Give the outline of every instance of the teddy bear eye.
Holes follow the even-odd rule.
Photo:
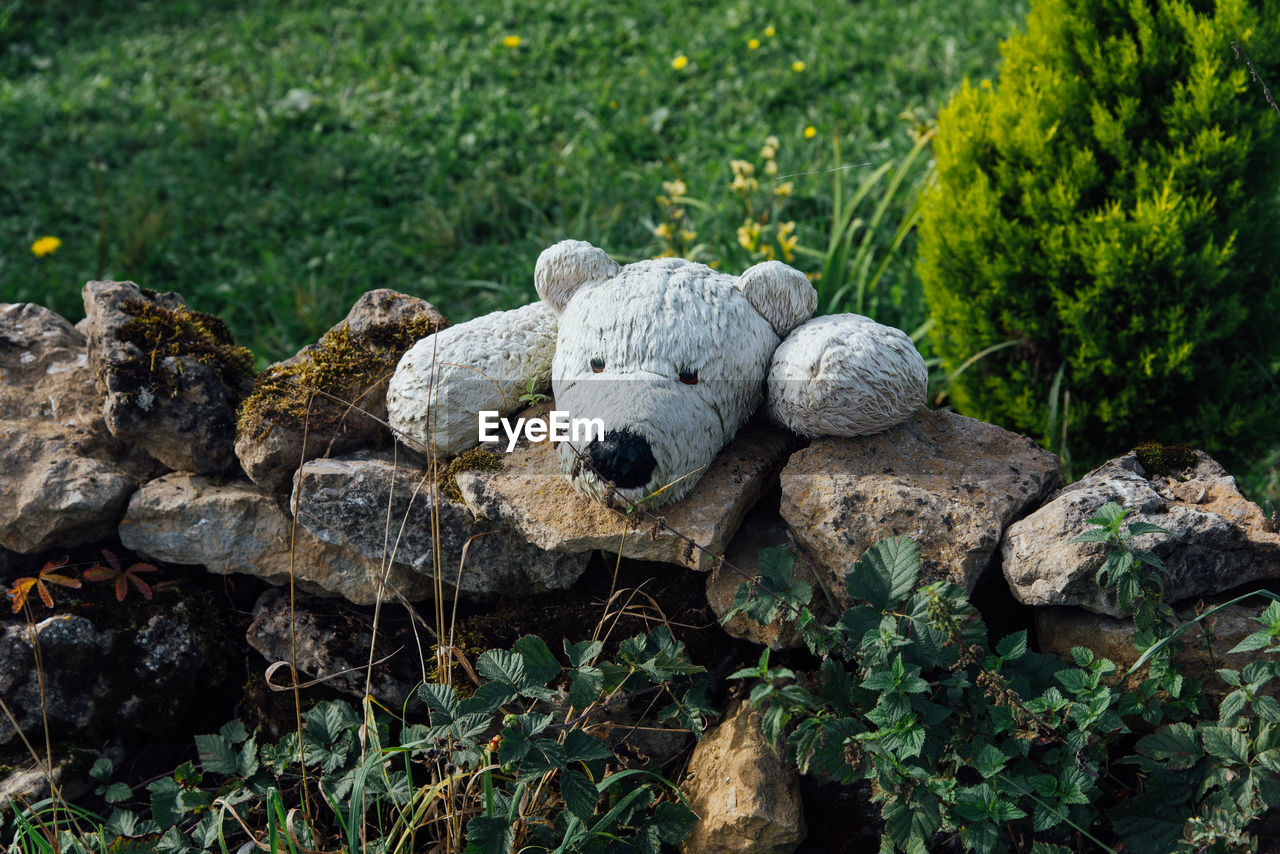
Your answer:
[[[683,368],[678,371],[678,378],[681,383],[692,385],[698,383],[698,371],[695,369]]]
[[[592,372],[599,373],[604,370],[605,364],[604,359],[597,357],[593,357],[589,362]]]

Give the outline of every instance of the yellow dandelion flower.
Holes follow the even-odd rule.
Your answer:
[[[799,60],[797,60],[792,63],[791,67],[793,71],[798,73],[804,71],[806,67],[806,62]]]
[[[761,44],[759,40],[755,38],[748,39],[747,45],[750,50],[755,50],[759,48]]]
[[[513,34],[512,35],[508,35],[503,38],[502,43],[506,48],[512,49],[516,48],[521,44],[522,40],[521,36]]]
[[[774,26],[770,25],[764,29],[764,35],[769,38],[775,37],[776,31]]]
[[[31,246],[31,250],[34,255],[38,257],[43,257],[52,254],[61,246],[62,242],[59,238],[52,236],[44,236],[34,241]]]
[[[675,70],[682,70],[688,65],[689,61],[686,55],[679,55],[672,60],[671,67]]]
[[[803,135],[805,139],[811,139],[815,136],[817,132],[815,127],[811,126],[807,126],[803,131]]]

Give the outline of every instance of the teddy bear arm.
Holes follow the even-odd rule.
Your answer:
[[[878,433],[904,421],[925,403],[928,375],[924,361],[906,334],[858,315],[845,314],[817,318],[796,329],[774,353],[768,380],[768,410],[774,421],[801,435],[847,437]]]

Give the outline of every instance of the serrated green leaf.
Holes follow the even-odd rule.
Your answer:
[[[997,654],[1003,658],[1010,660],[1020,659],[1027,651],[1027,632],[1024,630],[1005,637],[997,645]]]
[[[574,770],[570,770],[560,775],[560,791],[567,809],[586,824],[594,813],[599,797],[599,792],[596,786],[586,775]]]
[[[1266,648],[1271,645],[1271,634],[1267,631],[1260,631],[1247,636],[1231,649],[1228,654],[1234,654],[1255,651]]]
[[[169,827],[177,823],[186,812],[179,806],[179,797],[181,790],[177,782],[171,777],[163,777],[149,784],[147,788],[151,795],[152,816],[163,827]]]
[[[846,576],[846,588],[852,598],[869,602],[875,608],[882,611],[897,605],[907,597],[918,581],[919,551],[917,544],[908,537],[897,537],[877,542],[869,548]]]
[[[698,816],[685,803],[675,802],[661,802],[653,811],[650,821],[655,828],[662,842],[671,845],[677,845],[686,839],[698,821]]]
[[[530,680],[540,686],[544,686],[560,674],[562,667],[543,640],[535,635],[527,635],[516,641],[515,648],[522,658],[525,672]]]
[[[990,778],[1000,771],[1008,761],[1009,757],[992,744],[986,744],[972,760],[972,765],[983,778]]]
[[[1230,669],[1223,668],[1216,671],[1219,676],[1226,684],[1237,687],[1241,686],[1240,677],[1238,671]]]
[[[514,686],[520,685],[526,679],[526,673],[522,657],[518,653],[502,650],[489,650],[479,656],[476,663],[476,669],[480,675],[491,681],[504,682]]]
[[[1166,726],[1139,740],[1136,746],[1139,753],[1165,763],[1172,770],[1182,770],[1191,767],[1204,753],[1195,730],[1187,723],[1175,723]]]
[[[757,560],[761,576],[776,590],[786,589],[790,584],[795,562],[795,555],[787,548],[783,546],[774,546],[760,550]]]
[[[461,701],[457,709],[459,716],[466,716],[474,714],[491,715],[498,711],[502,705],[511,702],[519,696],[515,686],[508,682],[500,681],[490,681],[481,685],[472,696]]]
[[[1255,756],[1255,760],[1264,767],[1275,773],[1280,773],[1280,749],[1273,749],[1259,753]]]
[[[575,709],[584,710],[600,698],[604,683],[604,674],[599,668],[583,666],[572,673],[570,681],[570,701]]]
[[[223,725],[219,732],[226,739],[232,744],[238,744],[244,741],[248,738],[248,733],[243,723],[238,718]]]
[[[580,729],[570,729],[564,740],[565,756],[567,763],[588,762],[600,760],[611,760],[615,758],[613,751],[599,739]]]
[[[426,705],[431,713],[432,724],[438,725],[446,725],[452,722],[456,715],[458,701],[455,689],[450,686],[442,684],[432,683],[421,685],[418,690],[419,696]]]
[[[219,734],[206,734],[194,736],[199,761],[203,772],[230,775],[237,773],[237,759],[234,749],[229,741]]]
[[[915,795],[910,802],[891,800],[885,803],[881,812],[888,838],[896,845],[909,851],[913,844],[924,844],[929,842],[942,823],[940,802],[937,796],[926,788],[916,789]]]
[[[580,668],[600,654],[603,648],[603,642],[598,640],[592,641],[584,641],[577,643],[571,643],[565,639],[564,648],[571,667]]]
[[[110,779],[114,771],[114,764],[111,759],[104,757],[99,757],[93,764],[89,772],[89,777],[102,783],[107,783]]]
[[[1079,667],[1086,668],[1091,664],[1094,659],[1094,653],[1090,649],[1082,647],[1073,647],[1071,651],[1072,658]]]
[[[1142,521],[1136,521],[1127,526],[1128,533],[1132,536],[1154,533],[1165,534],[1172,534],[1169,530],[1153,523]]]
[[[1243,764],[1248,764],[1248,739],[1243,733],[1226,727],[1202,725],[1198,730],[1205,749],[1208,753],[1227,762]]]
[[[1096,528],[1085,531],[1068,542],[1073,543],[1106,542],[1111,539],[1111,534],[1108,530],[1101,528]]]
[[[510,854],[515,841],[514,830],[511,824],[505,818],[479,815],[472,818],[466,826],[466,843],[465,854]]]
[[[132,796],[132,790],[128,785],[122,782],[115,782],[106,786],[105,790],[102,795],[105,801],[110,804],[117,804],[129,800]]]
[[[1236,690],[1225,696],[1222,701],[1219,708],[1219,720],[1225,723],[1229,723],[1244,710],[1248,701],[1246,693],[1242,690]]]
[[[1280,703],[1277,702],[1276,698],[1268,695],[1259,695],[1252,701],[1252,705],[1255,711],[1262,719],[1273,723],[1280,722]]]
[[[174,827],[170,827],[156,843],[154,850],[157,854],[187,854],[196,850],[187,837]]]

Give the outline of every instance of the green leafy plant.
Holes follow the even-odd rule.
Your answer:
[[[938,182],[924,197],[920,230],[921,278],[934,325],[932,343],[948,373],[980,351],[1011,341],[1015,343],[973,365],[951,385],[958,410],[1058,445],[1068,428],[1075,462],[1089,466],[1144,439],[1191,443],[1234,462],[1275,444],[1278,426],[1273,396],[1256,390],[1275,387],[1277,338],[1265,330],[1274,311],[1280,251],[1271,222],[1280,175],[1280,118],[1250,83],[1245,63],[1233,59],[1232,44],[1253,45],[1259,73],[1273,79],[1280,60],[1280,4],[1272,0],[1126,2],[1122,0],[1033,0],[1025,29],[1001,45],[1004,61],[997,83],[965,84],[939,116],[935,141]]]
[[[867,780],[886,824],[886,850],[927,851],[938,834],[956,834],[967,850],[1066,851],[1087,843],[1106,851],[1169,852],[1181,840],[1244,840],[1244,827],[1280,800],[1280,786],[1269,769],[1279,756],[1276,705],[1263,690],[1276,673],[1275,662],[1251,664],[1241,672],[1219,671],[1226,684],[1238,686],[1220,705],[1218,721],[1189,724],[1180,719],[1199,707],[1193,691],[1177,697],[1164,690],[1169,680],[1154,675],[1129,694],[1115,687],[1116,664],[1082,647],[1071,650],[1071,663],[1030,651],[1024,631],[988,644],[986,627],[959,587],[942,582],[919,587],[919,551],[911,540],[899,537],[873,545],[846,575],[845,598],[851,603],[834,623],[818,621],[808,607],[812,589],[788,582],[791,556],[785,550],[762,554],[763,575],[740,586],[733,611],[764,621],[785,610],[822,666],[808,675],[771,665],[767,648],[756,665],[733,675],[756,680],[750,699],[764,707],[763,729],[803,772],[844,784]],[[1260,616],[1264,628],[1236,649],[1280,649],[1280,602]],[[1123,513],[1099,513],[1097,542],[1111,542],[1122,555],[1136,531],[1122,531]]]

